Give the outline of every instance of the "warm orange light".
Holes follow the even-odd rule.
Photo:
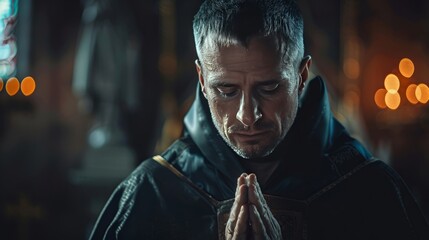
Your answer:
[[[385,79],[384,84],[385,87],[388,92],[393,94],[397,92],[400,86],[400,84],[399,80],[397,76],[393,74],[388,74]]]
[[[13,96],[19,91],[20,85],[20,84],[17,78],[13,77],[9,79],[8,79],[6,83],[6,89],[7,93],[11,96]]]
[[[399,66],[400,73],[404,76],[404,77],[409,78],[413,75],[415,69],[414,64],[409,58],[404,58],[400,61]]]
[[[419,101],[416,96],[416,91],[417,85],[415,84],[411,84],[407,87],[406,92],[406,96],[409,102],[413,104],[417,104]],[[421,96],[420,97],[421,99]]]
[[[21,83],[21,90],[24,95],[27,96],[31,95],[34,91],[36,87],[36,84],[33,78],[29,76],[23,79]]]
[[[422,91],[420,87],[421,86],[416,86],[415,94],[417,101],[418,99],[419,103],[422,97]]]
[[[425,84],[418,84],[415,91],[416,98],[418,101],[424,104],[426,104],[429,100],[429,87]]]
[[[387,92],[385,96],[385,100],[386,106],[390,109],[394,110],[398,108],[400,104],[401,100],[399,93],[393,93]]]
[[[0,93],[3,89],[3,84],[4,86],[3,81],[3,80],[4,79],[0,78]]]
[[[383,88],[384,89],[378,89],[375,94],[374,99],[375,102],[378,107],[383,109],[386,108],[385,97],[387,90]]]
[[[349,58],[344,61],[343,68],[345,75],[350,79],[356,79],[359,77],[360,71],[360,66],[359,62],[355,59],[351,58]]]

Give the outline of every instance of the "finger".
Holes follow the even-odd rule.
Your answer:
[[[270,236],[271,239],[281,239],[281,228],[278,222],[275,218],[270,209],[264,197],[257,181],[256,176],[249,175],[248,180],[250,184],[248,192],[249,196],[249,204],[252,204],[254,206],[253,209],[249,209],[250,214],[254,209],[258,214],[259,218],[257,218],[261,221],[263,229],[262,233],[263,233],[262,237],[264,240],[266,236]],[[252,221],[254,221],[257,221],[254,219],[252,220],[252,216],[250,216]],[[255,206],[251,202],[256,202]],[[252,222],[252,227],[254,223]]]
[[[249,209],[249,216],[251,223],[254,239],[282,239],[282,233],[281,228],[279,224],[270,211],[270,213],[269,217],[264,221],[265,218],[260,215],[258,210],[255,206],[250,204]]]
[[[267,204],[257,181],[256,175],[252,174],[250,174],[247,178],[249,184],[248,189],[249,187],[248,192],[249,204],[251,204],[255,206],[261,219],[263,224],[269,232],[272,228],[272,223],[274,218]]]
[[[235,198],[233,205],[230,212],[230,217],[236,218],[238,216],[241,206],[247,203],[248,201],[248,187],[244,184],[239,187],[238,193]]]
[[[240,177],[238,181],[239,186],[238,184],[237,188],[235,198],[233,205],[231,209],[231,215],[236,216],[237,216],[240,210],[241,205],[246,204],[248,200],[248,188],[246,184],[245,183],[245,179],[244,177]]]
[[[235,195],[239,194],[238,193],[239,187],[240,186],[244,184],[246,184],[246,179],[247,175],[246,173],[242,173],[238,179],[237,177],[237,185]]]
[[[256,175],[250,174],[247,178],[249,185],[248,194],[249,200],[249,204],[253,204],[255,201],[254,207],[259,215],[259,219],[260,219],[264,228],[264,233],[271,237],[273,239],[281,239],[281,228],[279,224],[272,213],[262,193],[262,191],[257,180]],[[253,210],[249,210],[250,214]]]
[[[243,186],[245,186],[245,185],[247,174],[243,173],[237,180],[237,185],[235,193],[235,199],[233,205],[231,209],[231,215],[236,216],[237,216],[241,206],[238,205],[243,202],[247,202],[247,199],[243,199],[244,197],[247,198],[247,191],[244,191]]]
[[[253,235],[255,240],[260,239],[268,239],[268,235],[266,231],[266,229],[256,206],[252,204],[250,204],[249,207],[249,212],[251,224]]]
[[[263,215],[265,209],[264,209],[267,204],[263,196],[262,191],[261,191],[255,174],[251,174],[247,177],[248,183],[248,199],[249,203],[255,205],[261,215]]]
[[[238,218],[237,223],[235,227],[234,232],[233,239],[239,240],[243,239],[244,240],[247,238],[246,233],[247,233],[248,221],[249,215],[248,208],[247,204],[241,206],[240,211]]]
[[[232,207],[230,211],[230,215],[228,219],[225,231],[225,234],[233,232],[235,227],[240,210],[242,205],[246,204],[248,200],[247,199],[248,189],[246,185],[245,186],[246,178],[247,174],[242,174],[237,180],[237,188],[234,202]]]
[[[266,202],[263,196],[263,194],[259,184],[257,180],[257,179],[256,175],[252,173],[253,174],[248,175],[247,178],[248,186],[254,185],[255,187],[255,193],[257,197],[258,197],[262,204],[266,204]]]

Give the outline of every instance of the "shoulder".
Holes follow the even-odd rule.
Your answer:
[[[121,183],[120,187],[124,187],[126,186],[133,185],[136,181],[140,181],[145,178],[152,177],[156,176],[159,171],[164,168],[159,164],[155,161],[153,161],[153,157],[146,159],[140,163],[140,165],[136,167],[132,173]],[[163,157],[166,161],[172,164],[176,163],[184,154],[194,151],[196,151],[192,149],[196,148],[195,144],[188,138],[180,138],[175,141],[163,152],[159,155]]]
[[[353,144],[347,143],[336,149],[325,156],[328,161],[330,168],[330,172],[335,176],[333,181],[316,194],[309,199],[316,199],[329,192],[333,191],[337,194],[344,193],[348,195],[359,195],[359,197],[382,196],[380,199],[385,199],[386,196],[390,196],[396,198],[400,197],[399,195],[404,192],[408,193],[409,191],[406,185],[398,173],[393,169],[382,161],[371,156],[364,152]],[[377,197],[373,199],[377,202]]]
[[[125,189],[129,192],[133,192],[137,190],[139,185],[147,183],[152,183],[161,177],[165,171],[165,167],[161,165],[157,162],[152,157],[143,161],[118,187],[120,189]],[[186,138],[182,138],[177,140],[168,147],[164,152],[159,155],[169,163],[176,165],[180,158],[183,158],[183,155],[189,154],[195,146],[190,140]]]
[[[178,182],[176,176],[170,172],[172,171],[153,159],[154,157],[145,160],[118,186],[116,191],[122,193],[121,203],[129,201],[130,197],[135,197],[139,195],[143,192],[145,196],[145,199],[151,199],[147,196],[151,193],[156,194],[160,194],[159,190],[163,188],[163,187],[168,188],[174,183]],[[200,162],[199,159],[203,158],[195,144],[190,138],[182,137],[171,144],[160,156],[167,162],[180,172],[187,176],[192,171],[188,168],[197,164],[189,164],[191,163]]]
[[[357,145],[352,142],[341,145],[340,147],[339,147],[331,151],[327,154],[324,155],[328,160],[331,166],[332,170],[334,170],[338,176],[342,176],[348,174],[357,170],[369,163],[373,158],[368,155],[366,151],[362,151],[362,148],[360,148],[360,145],[356,146]]]
[[[364,165],[360,170],[355,173],[356,177],[359,178],[362,183],[367,183],[368,187],[372,186],[375,188],[380,185],[384,187],[389,186],[397,188],[407,188],[402,178],[392,167],[388,165],[384,162],[376,158],[372,158],[368,160],[362,165]]]
[[[341,156],[337,158],[338,162],[332,165],[338,168],[342,175],[335,181],[311,198],[314,200],[318,198],[333,201],[337,200],[343,204],[348,203],[356,207],[361,206],[358,208],[365,206],[363,212],[371,212],[370,216],[389,216],[398,215],[396,219],[407,219],[407,208],[411,207],[415,208],[416,203],[408,187],[404,182],[400,175],[391,167],[379,159],[373,158],[367,159],[357,155],[350,159],[350,154],[348,159],[344,158],[342,163]]]
[[[157,193],[155,188],[158,182],[162,183],[167,171],[164,166],[153,160],[153,157],[145,160],[131,172],[132,173],[118,185],[114,191],[108,203],[110,205],[115,204],[120,212],[124,208],[130,208],[136,200],[143,191],[145,194],[145,201],[148,201],[150,192]],[[190,147],[190,143],[183,139],[179,139],[173,143],[170,147],[161,154],[169,163],[174,163],[180,155],[187,151]]]
[[[110,197],[101,213],[92,233],[92,239],[101,239],[101,236],[117,236],[119,233],[124,234],[127,232],[134,232],[138,230],[137,226],[141,224],[151,226],[150,221],[158,221],[153,217],[166,215],[167,202],[176,191],[181,191],[180,181],[176,181],[175,176],[170,173],[166,168],[151,158],[145,160],[125,179],[118,185]],[[192,144],[183,139],[179,139],[170,146],[162,155],[168,162],[173,163],[185,152],[189,152]],[[182,191],[179,196],[184,195]]]
[[[355,186],[355,190],[363,190],[368,193],[379,195],[385,194],[388,192],[392,195],[402,194],[400,193],[409,191],[401,176],[391,167],[379,159],[372,157],[367,157],[364,155],[357,149],[353,146],[349,145],[332,154],[328,157],[332,167],[337,173],[340,176],[339,183],[343,182]]]

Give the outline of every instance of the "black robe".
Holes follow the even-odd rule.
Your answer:
[[[283,239],[429,239],[429,227],[413,197],[397,173],[381,161],[374,159],[359,142],[352,138],[346,131],[332,116],[325,87],[322,78],[316,78],[311,81],[301,99],[297,117],[290,131],[272,154],[282,158],[282,162],[270,177],[262,190],[270,208],[282,228]],[[233,201],[237,178],[244,170],[235,154],[224,142],[213,125],[207,103],[198,88],[195,100],[184,120],[185,128],[183,136],[174,143],[161,155],[145,161],[126,179],[115,190],[102,212],[92,232],[91,239],[223,239],[224,227]]]

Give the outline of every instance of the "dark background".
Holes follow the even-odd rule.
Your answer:
[[[180,133],[182,118],[190,104],[197,80],[194,65],[195,53],[192,32],[192,19],[201,1],[195,0],[126,1],[114,0],[80,1],[36,0],[21,0],[18,12],[18,21],[15,33],[18,43],[18,80],[29,75],[36,79],[37,88],[33,95],[26,97],[19,93],[11,98],[4,90],[0,92],[0,230],[6,239],[86,239],[99,212],[116,185],[142,160],[165,149]],[[378,157],[389,164],[400,173],[420,204],[425,214],[429,217],[429,104],[410,104],[405,96],[405,87],[412,83],[429,83],[429,1],[365,0],[299,0],[305,18],[306,52],[313,56],[312,73],[322,75],[326,80],[331,94],[332,108],[339,120]],[[401,105],[395,110],[377,108],[373,95],[383,84],[385,76],[391,72],[399,75],[398,62],[405,57],[412,59],[416,68],[412,78],[401,77]],[[351,59],[355,65],[351,67],[344,63]]]

